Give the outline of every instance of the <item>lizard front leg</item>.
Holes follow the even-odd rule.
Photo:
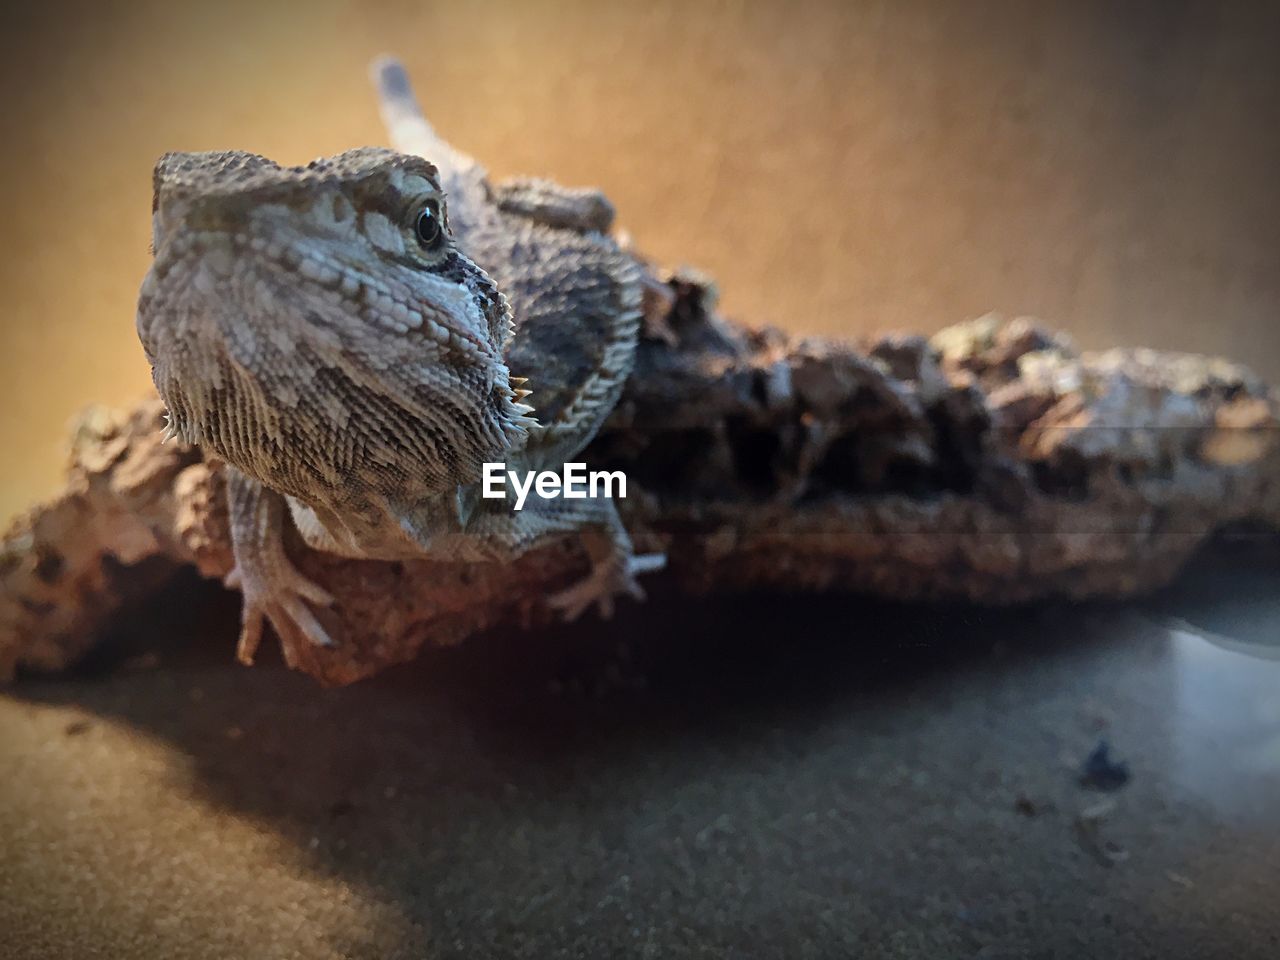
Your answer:
[[[252,663],[260,642],[264,617],[282,637],[300,633],[310,642],[329,647],[334,643],[307,603],[329,606],[334,602],[332,596],[300,573],[287,556],[283,540],[286,506],[283,497],[228,464],[226,470],[230,529],[235,565],[224,581],[227,586],[240,589],[243,595],[242,624],[236,657],[247,666]]]
[[[609,498],[567,499],[542,499],[531,496],[521,511],[514,511],[505,505],[478,512],[471,517],[466,533],[487,554],[507,563],[543,542],[573,532],[581,537],[592,565],[590,573],[580,581],[548,597],[547,603],[567,620],[574,620],[594,603],[604,618],[612,617],[615,597],[621,593],[643,601],[645,594],[637,579],[638,575],[662,569],[665,565],[664,554],[635,555],[632,542],[618,515],[614,502]]]

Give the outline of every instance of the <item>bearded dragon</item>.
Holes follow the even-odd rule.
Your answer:
[[[663,566],[662,555],[636,556],[612,499],[530,499],[523,509],[479,495],[482,464],[502,460],[513,469],[552,469],[579,454],[614,407],[635,359],[646,269],[608,235],[614,211],[602,194],[534,180],[492,184],[480,164],[440,138],[422,115],[400,65],[383,59],[372,69],[394,149],[366,147],[291,168],[245,152],[169,153],[154,168],[153,263],[140,289],[136,326],[174,436],[225,462],[235,566],[226,581],[244,593],[238,659],[252,663],[264,625],[323,646],[335,643],[322,612],[333,598],[299,571],[285,550],[285,525],[292,521],[308,548],[353,557],[507,562],[551,538],[579,533],[593,562],[590,575],[547,601],[570,620],[594,603],[608,617],[616,594],[644,597],[636,575]],[[537,414],[526,400],[536,390]]]

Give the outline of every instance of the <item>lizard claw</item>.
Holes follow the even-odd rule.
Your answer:
[[[614,613],[614,596],[624,593],[638,601],[645,600],[645,592],[637,579],[637,575],[662,569],[666,563],[665,554],[649,554],[640,556],[612,557],[593,565],[591,572],[584,578],[571,586],[550,596],[547,601],[549,606],[560,613],[564,620],[573,622],[594,603],[602,619],[610,619]]]
[[[242,626],[237,649],[237,660],[246,665],[251,665],[260,644],[264,620],[269,620],[281,639],[300,634],[308,641],[318,646],[330,647],[335,643],[308,605],[331,606],[335,600],[327,591],[305,577],[286,561],[269,572],[237,565],[224,579],[224,585],[241,590],[243,595]]]

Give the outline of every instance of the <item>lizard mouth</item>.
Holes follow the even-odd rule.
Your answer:
[[[215,230],[182,230],[157,243],[154,262],[141,291],[140,306],[162,287],[194,286],[196,294],[212,300],[258,301],[244,304],[246,312],[288,313],[319,325],[327,307],[339,305],[345,315],[387,335],[422,339],[428,346],[427,358],[459,365],[497,365],[503,362],[502,351],[511,323],[504,300],[494,290],[474,285],[465,266],[455,276],[423,271],[387,271],[379,278],[367,263],[304,236],[285,242],[268,240],[256,235]],[[189,289],[180,294],[190,300]]]

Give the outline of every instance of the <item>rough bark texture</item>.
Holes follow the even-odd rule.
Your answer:
[[[1140,350],[1079,354],[1063,339],[1027,321],[984,318],[949,328],[931,339],[893,336],[865,344],[789,338],[776,330],[749,330],[716,316],[709,287],[681,274],[670,279],[672,297],[655,297],[635,373],[616,412],[586,453],[589,464],[626,470],[630,486],[621,510],[640,551],[665,549],[674,581],[690,591],[766,588],[789,591],[847,590],[903,599],[953,598],[998,605],[1052,596],[1116,597],[1160,586],[1214,532],[1241,523],[1280,529],[1280,396],[1240,366],[1218,359]],[[61,669],[83,656],[119,607],[159,589],[177,566],[192,564],[206,577],[222,577],[231,567],[219,465],[176,443],[160,445],[162,408],[152,399],[128,414],[91,409],[75,427],[67,489],[15,521],[0,544],[0,672]],[[287,662],[328,684],[348,683],[414,656],[425,643],[453,643],[493,625],[546,618],[542,597],[584,573],[585,557],[576,541],[547,546],[510,566],[354,561],[309,552],[296,540],[289,547],[303,570],[338,598],[325,617],[343,641],[336,649],[285,647]]]

